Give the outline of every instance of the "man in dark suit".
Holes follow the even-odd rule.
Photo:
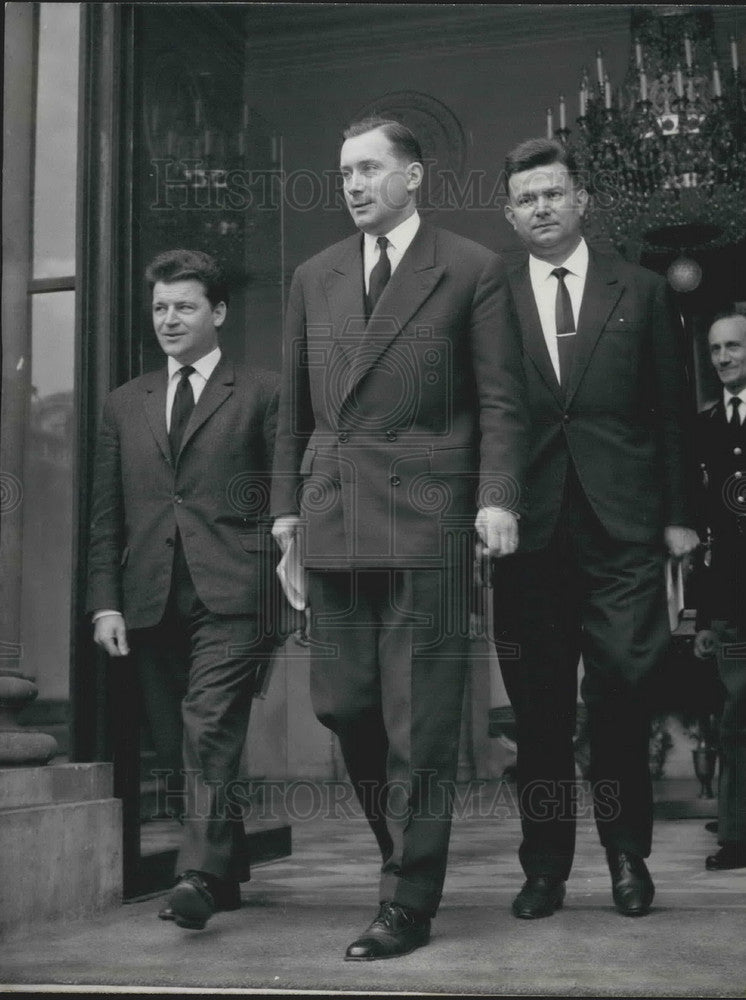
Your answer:
[[[706,868],[715,871],[746,867],[746,316],[730,310],[715,318],[708,335],[710,357],[723,387],[722,398],[698,415],[696,441],[701,476],[702,528],[706,541],[703,562],[697,574],[697,632],[693,651],[701,658],[715,654],[719,675],[726,693],[719,728],[720,759],[718,810],[718,837],[721,849],[706,858]]]
[[[159,917],[199,930],[215,910],[240,907],[239,883],[250,877],[243,822],[229,791],[236,778],[246,735],[253,690],[266,669],[273,633],[264,609],[275,549],[266,520],[277,400],[275,375],[233,364],[220,350],[218,336],[229,302],[228,288],[214,259],[201,251],[175,250],[159,255],[147,268],[155,332],[168,366],[140,376],[112,392],[105,404],[96,460],[89,558],[88,609],[93,613],[95,641],[113,657],[126,656],[132,647],[154,743],[162,764],[176,776],[184,775],[185,814],[177,883]]]
[[[370,960],[404,954],[428,942],[445,875],[468,639],[468,592],[476,530],[494,556],[514,551],[526,435],[524,388],[519,342],[502,267],[494,254],[482,246],[421,221],[414,202],[423,173],[420,145],[408,128],[394,121],[368,119],[348,127],[339,158],[348,208],[360,233],[331,247],[297,268],[289,296],[272,502],[275,535],[283,548],[299,544],[309,583],[312,703],[319,719],[337,735],[347,768],[383,855],[377,918],[346,950],[347,960]]]
[[[588,196],[577,180],[572,157],[559,142],[528,139],[507,156],[509,196],[505,214],[531,255],[509,274],[523,339],[532,433],[520,551],[496,566],[494,601],[496,638],[518,645],[516,658],[501,657],[501,669],[517,721],[517,770],[523,837],[519,855],[527,880],[513,904],[513,915],[528,919],[550,915],[561,906],[573,858],[577,796],[573,748],[580,653],[585,669],[581,692],[588,710],[592,781],[596,823],[610,868],[614,901],[621,914],[638,915],[648,911],[655,891],[644,861],[651,847],[652,799],[648,760],[649,722],[643,684],[669,640],[664,583],[664,556],[684,557],[697,543],[687,499],[687,464],[683,423],[687,409],[681,330],[662,279],[642,268],[589,249],[581,234]]]

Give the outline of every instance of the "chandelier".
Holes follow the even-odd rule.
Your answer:
[[[631,246],[650,251],[688,251],[734,244],[746,235],[746,88],[735,38],[731,35],[727,60],[719,59],[715,43],[713,14],[707,11],[660,7],[656,9],[634,8],[631,18],[632,42],[626,76],[615,92],[604,68],[603,53],[598,50],[593,73],[584,70],[580,88],[576,136],[567,127],[567,112],[564,97],[559,98],[559,128],[554,130],[552,109],[547,110],[547,132],[574,150],[584,184],[592,194],[591,224],[624,253]]]

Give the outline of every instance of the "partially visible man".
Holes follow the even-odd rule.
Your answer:
[[[217,338],[226,316],[230,293],[215,259],[198,250],[172,250],[157,256],[147,268],[155,333],[168,364],[116,388],[106,400],[95,465],[87,605],[93,614],[95,642],[114,658],[128,655],[131,646],[153,739],[162,765],[184,778],[185,814],[177,883],[159,916],[186,928],[201,929],[214,911],[240,907],[240,882],[249,879],[249,862],[242,818],[230,800],[230,784],[237,777],[253,693],[266,668],[274,631],[264,612],[274,565],[273,544],[266,521],[277,403],[276,375],[232,363],[222,352]]]
[[[520,345],[503,268],[496,255],[482,246],[420,220],[415,199],[423,176],[422,154],[416,136],[399,122],[376,118],[353,124],[346,132],[339,159],[346,200],[358,233],[319,254],[296,269],[289,297],[272,500],[275,534],[283,548],[299,543],[309,582],[312,699],[317,717],[338,736],[346,766],[378,843],[382,858],[378,915],[367,930],[347,947],[346,960],[373,960],[403,955],[428,942],[445,875],[468,645],[469,586],[476,530],[495,557],[515,550],[527,427]]]
[[[648,762],[649,716],[644,684],[670,639],[663,572],[666,553],[680,559],[698,544],[688,499],[685,421],[689,403],[685,382],[682,332],[663,279],[645,269],[590,250],[581,233],[588,200],[569,151],[559,142],[535,138],[519,145],[506,159],[509,194],[505,215],[530,253],[509,275],[522,333],[532,430],[520,550],[494,567],[496,639],[519,645],[517,659],[502,658],[501,669],[517,721],[517,772],[523,835],[519,855],[527,880],[513,903],[514,916],[525,919],[549,916],[562,905],[574,854],[576,819],[574,737],[579,656],[583,657],[582,695],[588,711],[591,779],[597,828],[607,856],[615,905],[623,915],[644,915],[651,905],[655,888],[644,860],[651,852],[652,792]]]
[[[706,541],[704,558],[697,574],[697,631],[694,647],[695,654],[702,658],[715,654],[719,675],[726,693],[719,728],[720,759],[718,813],[719,850],[706,858],[706,869],[715,871],[746,867],[746,316],[729,310],[716,317],[708,333],[710,357],[723,388],[721,399],[698,415],[696,439],[702,491],[702,529]]]

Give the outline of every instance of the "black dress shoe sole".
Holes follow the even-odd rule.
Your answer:
[[[649,899],[647,896],[637,902],[633,906],[621,900],[614,899],[614,904],[618,912],[624,916],[633,917],[643,916],[649,913],[651,908],[654,896],[654,889],[649,892]]]
[[[216,902],[215,912],[226,912],[238,910],[242,907],[240,892],[236,894],[232,893],[224,901]],[[158,918],[165,921],[176,921],[176,914],[170,904],[166,904],[157,914]]]
[[[208,920],[215,910],[195,887],[185,882],[176,886],[169,899],[169,907],[174,913],[174,921],[178,927],[186,929],[199,930],[204,928]]]
[[[540,899],[537,898],[535,904],[520,898],[524,890],[514,900],[511,907],[512,914],[519,919],[539,919],[551,916],[563,906],[565,895],[565,887],[563,883],[548,893],[542,893]]]
[[[628,917],[639,917],[647,915],[650,911],[652,905],[650,904],[632,908],[620,905],[615,903],[616,910],[622,915]]]
[[[396,958],[407,955],[429,943],[429,936],[428,939],[413,944],[405,950],[388,952],[387,953],[363,955],[359,956],[345,954],[344,960],[354,962],[365,962]]]
[[[728,871],[730,870],[746,868],[746,859],[730,863],[723,863],[718,861],[713,863],[710,862],[709,856],[706,860],[705,866],[708,871]]]
[[[540,907],[530,908],[532,907],[519,907],[514,904],[511,909],[514,916],[519,919],[539,919],[551,916],[563,907],[563,900],[552,901],[552,902]]]

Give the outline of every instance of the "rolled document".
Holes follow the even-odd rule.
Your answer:
[[[300,611],[305,609],[307,604],[307,593],[305,571],[301,564],[299,548],[297,542],[297,535],[291,541],[277,566],[276,571],[284,592],[288,601],[293,608]]]

